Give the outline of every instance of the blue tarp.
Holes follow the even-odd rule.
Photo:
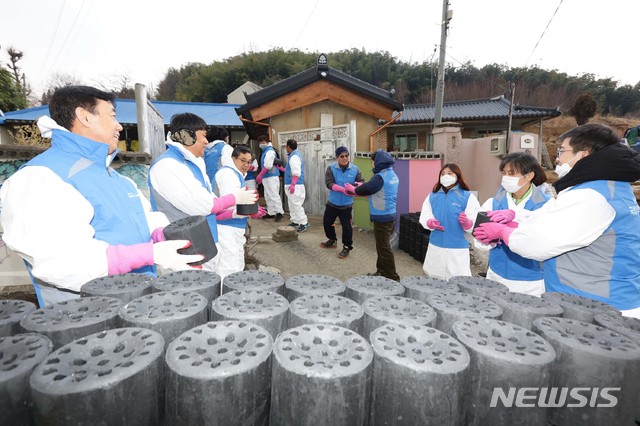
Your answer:
[[[237,104],[196,103],[186,102],[153,101],[152,99],[151,103],[163,117],[165,125],[169,125],[172,116],[179,113],[191,112],[203,118],[208,125],[215,126],[232,126],[243,127],[242,123],[238,117],[235,108],[241,106]],[[0,125],[5,124],[6,120],[14,121],[35,122],[41,115],[49,115],[49,110],[47,105],[38,107],[5,113],[5,115],[0,117]],[[127,99],[116,99],[116,115],[119,122],[124,125],[133,125],[137,124],[137,119],[135,101]]]

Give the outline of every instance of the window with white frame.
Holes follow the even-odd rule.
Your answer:
[[[404,152],[411,151],[416,151],[417,148],[418,136],[417,134],[396,134],[394,141],[394,151]]]

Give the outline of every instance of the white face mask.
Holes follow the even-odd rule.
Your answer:
[[[440,177],[440,182],[444,187],[448,187],[456,183],[457,181],[457,176],[453,175],[444,175]]]
[[[563,177],[570,172],[572,168],[568,163],[565,163],[560,165],[556,165],[555,169],[555,173],[558,175],[558,179],[562,178]]]
[[[267,146],[267,144],[259,144],[259,148],[262,150],[264,150]]]
[[[563,177],[570,172],[572,168],[573,167],[568,164],[580,155],[578,154],[575,156],[567,162],[560,165],[556,165],[555,170],[555,171],[558,176],[558,180],[559,179]]]
[[[502,186],[505,190],[506,191],[510,193],[514,193],[521,189],[523,185],[518,185],[518,183],[520,179],[520,177],[510,176],[503,176],[502,179],[501,184]]]

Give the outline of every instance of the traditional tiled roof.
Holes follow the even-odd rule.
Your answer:
[[[509,108],[510,102],[503,96],[499,96],[493,98],[463,101],[449,102],[444,103],[442,113],[442,121],[449,121],[453,122],[498,119],[506,119],[509,115]],[[435,115],[435,104],[414,104],[405,106],[402,116],[392,124],[408,124],[429,123],[433,122]],[[549,118],[558,116],[562,113],[557,109],[525,106],[514,104],[513,113],[513,118],[522,119]]]
[[[393,99],[389,91],[380,88],[344,73],[336,69],[329,67],[312,67],[302,72],[273,84],[261,90],[251,94],[246,94],[247,102],[235,110],[240,115],[244,115],[252,109],[312,83],[323,79],[332,82],[381,102],[382,103],[389,106],[395,111],[399,111],[403,109],[403,104]]]

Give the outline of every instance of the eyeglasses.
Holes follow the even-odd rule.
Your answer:
[[[561,147],[557,149],[556,153],[558,157],[562,155],[565,152],[572,151],[572,149],[566,149]]]
[[[240,159],[241,164],[245,165],[249,165],[253,162],[250,160],[246,160]]]
[[[339,155],[338,158],[349,158],[349,154],[341,154],[343,155]]]

